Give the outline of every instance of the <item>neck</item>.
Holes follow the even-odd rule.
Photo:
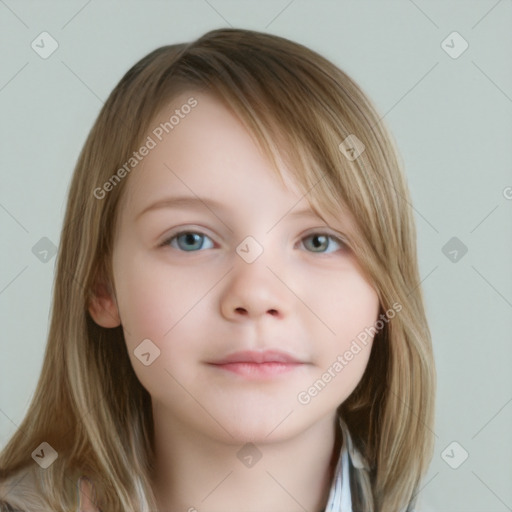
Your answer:
[[[155,458],[154,489],[159,511],[210,512],[259,512],[266,510],[277,512],[322,511],[326,505],[342,442],[335,415],[328,416],[295,437],[281,441],[255,443],[257,448],[245,446],[245,451],[238,453],[246,443],[242,441],[238,444],[208,437],[176,422],[164,409],[153,407],[155,433],[154,440]]]

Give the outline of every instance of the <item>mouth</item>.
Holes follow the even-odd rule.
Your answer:
[[[246,351],[233,353],[221,359],[208,364],[219,370],[233,373],[248,378],[268,378],[288,373],[306,364],[291,355],[281,351],[273,350],[268,350],[263,352],[253,351]]]

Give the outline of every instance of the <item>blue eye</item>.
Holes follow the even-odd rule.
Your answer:
[[[193,231],[182,231],[170,237],[163,242],[160,246],[169,246],[184,252],[197,252],[201,249],[209,249],[213,247],[210,237],[202,233]],[[326,233],[313,233],[303,238],[302,242],[304,246],[312,248],[311,252],[323,254],[334,252],[347,246],[340,238]],[[335,247],[330,251],[325,251],[329,247],[332,240],[339,247]],[[203,242],[210,239],[210,245],[205,247]],[[313,242],[310,245],[304,242],[309,240]]]
[[[201,247],[205,238],[210,238],[205,235],[201,233],[189,231],[183,231],[168,239],[164,241],[162,245],[168,245],[175,248],[182,250],[186,252],[195,252],[195,250]],[[178,247],[172,242],[177,241]],[[205,248],[210,248],[214,246],[212,245]]]
[[[320,233],[316,233],[307,236],[302,240],[310,240],[315,241],[310,245],[315,249],[311,252],[315,252],[326,253],[320,249],[327,247],[330,240],[335,242],[339,246],[338,249],[344,247],[344,243],[338,238],[328,234]],[[334,251],[328,251],[331,252],[335,252],[335,248]]]

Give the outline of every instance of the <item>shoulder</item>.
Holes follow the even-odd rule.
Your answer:
[[[50,510],[49,505],[44,499],[39,488],[36,474],[31,470],[27,468],[19,472],[6,478],[0,480],[0,512],[24,511],[31,512],[47,512]]]
[[[38,474],[33,470],[28,468],[0,481],[0,512],[54,512],[51,507],[50,503],[46,500],[42,493]],[[95,506],[95,492],[94,487],[86,478],[80,478],[77,482],[76,512],[101,512],[101,510]]]

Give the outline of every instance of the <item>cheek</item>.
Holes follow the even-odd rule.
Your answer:
[[[118,303],[127,350],[134,370],[140,382],[152,396],[157,396],[165,390],[164,397],[182,399],[180,387],[170,375],[169,371],[180,382],[184,380],[181,370],[181,364],[173,366],[173,362],[188,359],[195,348],[194,327],[191,322],[197,321],[196,310],[201,310],[201,302],[196,304],[204,292],[200,294],[184,273],[172,272],[157,264],[137,264],[136,259],[123,262],[124,266],[119,266],[117,275],[118,283],[117,287]],[[151,354],[144,361],[145,353]]]
[[[350,288],[351,292],[343,297],[340,301],[341,306],[337,313],[337,321],[335,329],[339,334],[340,348],[344,350],[348,349],[354,339],[358,340],[363,348],[366,341],[371,343],[374,332],[370,328],[374,327],[378,317],[380,305],[378,296],[374,289],[360,277],[358,276],[353,278]]]
[[[161,363],[168,358],[170,348],[174,356],[178,357],[179,353],[191,350],[196,342],[194,335],[201,324],[198,320],[201,315],[212,314],[204,309],[208,307],[207,292],[219,278],[197,269],[193,272],[180,272],[161,262],[139,262],[135,257],[130,260],[124,260],[118,267],[118,271],[116,276],[118,303],[127,346],[131,354],[144,339],[149,339],[161,350],[161,357],[154,363]]]
[[[126,278],[119,288],[118,304],[123,327],[127,341],[130,345],[146,338],[156,341],[162,339],[164,333],[170,329],[175,321],[173,313],[176,307],[177,298],[173,297],[174,291],[160,280],[156,281],[154,277],[149,276],[145,279],[142,273],[138,275],[134,273]]]
[[[336,346],[339,351],[350,345],[350,341],[370,327],[374,325],[378,317],[380,305],[379,299],[375,290],[358,272],[349,268],[339,274],[337,278],[330,276],[321,280],[317,280],[314,288],[316,291],[311,298],[311,308],[323,322],[317,322],[319,326],[317,332],[322,330],[324,339],[332,346]]]
[[[184,402],[184,392],[180,383],[197,380],[195,372],[199,366],[192,363],[204,352],[205,320],[211,318],[217,311],[208,292],[222,276],[222,272],[197,268],[180,268],[167,262],[163,251],[156,258],[126,244],[122,249],[118,246],[118,259],[113,262],[116,293],[126,345],[132,366],[139,381],[152,396],[166,403]],[[140,357],[148,351],[150,355],[147,366]],[[151,343],[142,344],[147,338]]]
[[[367,365],[370,354],[375,333],[375,324],[378,319],[380,303],[377,293],[358,271],[347,271],[337,280],[336,285],[324,283],[329,292],[317,297],[317,303],[323,305],[319,309],[322,319],[326,325],[319,324],[315,329],[319,339],[317,343],[319,374],[325,375],[322,379],[335,383],[331,389],[337,388],[335,393],[345,395],[355,387],[361,378]]]

